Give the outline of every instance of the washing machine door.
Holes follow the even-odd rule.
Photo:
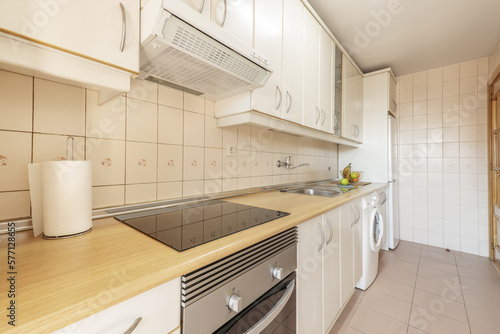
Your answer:
[[[384,225],[382,215],[378,207],[375,207],[372,211],[370,216],[369,225],[369,231],[370,247],[371,251],[376,252],[380,250],[383,237],[384,233]]]

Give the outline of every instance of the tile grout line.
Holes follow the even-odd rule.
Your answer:
[[[411,315],[413,310],[413,302],[415,297],[416,287],[418,276],[419,269],[420,267],[420,263],[422,255],[422,247],[421,245],[420,249],[418,261],[417,266],[417,271],[415,276],[415,280],[413,289],[413,293],[412,298],[410,302],[410,311],[408,316],[407,327],[407,334],[409,331],[411,319]]]
[[[467,305],[465,298],[465,296],[463,292],[462,283],[459,271],[458,270],[458,264],[456,264],[457,269],[457,276],[459,281],[460,287],[462,294],[463,301],[464,303],[464,307],[466,315],[467,323],[469,328],[469,332],[472,333],[472,329],[469,317]],[[454,253],[455,262],[457,263],[456,256]]]

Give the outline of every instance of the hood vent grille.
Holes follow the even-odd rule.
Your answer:
[[[141,73],[140,78],[158,82],[168,82],[178,86],[185,87],[189,91],[201,92],[207,98],[211,98],[215,100],[240,93],[254,88],[261,87],[266,81],[270,72],[197,29],[176,17],[172,15],[164,22],[162,29],[162,37],[157,36],[151,43],[144,47],[143,51],[149,57],[141,57]]]

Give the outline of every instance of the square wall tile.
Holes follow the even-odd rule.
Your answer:
[[[164,200],[183,197],[182,196],[182,191],[183,191],[182,187],[183,183],[181,182],[166,182],[164,183],[158,183],[157,188],[157,200]]]
[[[204,182],[203,180],[199,180],[197,181],[184,181],[183,184],[183,197],[196,196],[203,195],[204,193]]]
[[[458,80],[454,80],[452,81],[447,81],[443,83],[443,87],[442,94],[443,97],[447,97],[456,96],[460,94],[460,81]]]
[[[145,101],[153,103],[157,103],[158,95],[158,84],[149,81],[137,79],[131,79],[131,84],[130,91],[127,93],[127,97],[130,97],[134,99]]]
[[[442,83],[443,79],[443,69],[441,68],[437,68],[435,69],[429,70],[427,73],[428,79],[428,83],[429,85],[432,84]]]
[[[126,137],[128,141],[136,141],[156,143],[158,141],[157,132],[157,127],[158,117],[156,104],[135,99],[127,98],[127,130]]]
[[[251,127],[246,125],[240,125],[238,126],[237,139],[238,141],[237,146],[238,150],[243,150],[247,151],[251,150]]]
[[[183,177],[183,147],[179,145],[168,145],[158,144],[158,182],[178,181],[182,181]]]
[[[125,129],[126,107],[126,102],[125,97],[121,96],[116,97],[100,106],[98,104],[98,93],[87,89],[86,102],[87,113],[86,128],[86,136],[94,138],[103,138],[110,139],[125,140]]]
[[[240,151],[237,153],[238,157],[238,175],[237,175],[239,178],[244,177],[249,177],[251,174],[251,152],[247,151]],[[281,170],[277,172],[281,173]]]
[[[222,192],[222,180],[220,179],[213,179],[211,180],[205,180],[204,183],[204,194],[211,194],[218,193]]]
[[[184,103],[184,99],[183,92],[163,85],[158,85],[158,104],[161,105],[175,108],[179,109],[183,109]]]
[[[460,66],[459,64],[456,64],[452,65],[443,67],[443,81],[445,81],[458,80],[460,77]]]
[[[182,110],[174,108],[159,105],[158,108],[158,143],[182,145],[184,140],[184,114]]]
[[[427,82],[428,73],[425,71],[421,71],[423,72],[414,73],[413,76],[413,87],[418,87],[427,86],[428,80]]]
[[[215,116],[215,102],[210,100],[206,100],[205,98],[204,102],[205,106],[205,115],[210,116]]]
[[[151,183],[149,184],[134,184],[125,186],[125,204],[145,203],[148,202],[156,201],[156,193],[157,183]]]
[[[116,206],[120,206],[125,204],[125,185],[118,185],[114,186],[108,186],[92,187],[92,208],[94,209],[111,207]]]
[[[190,147],[184,146],[183,167],[183,180],[203,180],[204,178],[205,150],[205,149],[201,147]],[[200,188],[203,189],[203,187]]]
[[[435,99],[429,99],[427,102],[427,108],[428,114],[441,113],[443,112],[443,99],[441,98],[437,98]]]
[[[150,143],[126,142],[126,184],[157,182],[157,144]],[[128,187],[126,188],[127,203],[131,202],[127,199],[130,198]],[[155,189],[155,198],[156,196],[156,187]]]
[[[51,161],[58,160],[66,160],[67,154],[67,136],[38,134],[33,134],[33,162]],[[85,147],[86,143],[84,137],[74,137],[74,160],[85,160],[85,155],[86,151]],[[72,143],[70,139],[69,150],[70,148],[69,156],[69,160],[72,156]]]
[[[262,152],[251,152],[251,162],[250,160],[251,166],[251,176],[254,177],[258,177],[262,176]]]
[[[466,78],[470,77],[477,76],[478,72],[477,71],[477,60],[474,60],[458,64],[460,65],[460,78]]]
[[[10,72],[0,70],[0,101],[3,101],[0,105],[0,130],[28,131],[32,131],[32,121],[33,85],[33,78],[26,76]]]
[[[237,178],[238,176],[238,158],[236,157],[228,157],[224,155],[223,157],[222,176],[224,179],[229,178]]]
[[[223,129],[216,126],[216,118],[212,116],[205,116],[205,147],[218,148],[222,148],[223,138]]]
[[[431,84],[428,86],[428,90],[427,94],[429,100],[430,99],[441,98],[443,95],[443,86],[441,82],[435,84]]]
[[[205,127],[205,116],[203,115],[192,112],[184,112],[184,145],[191,146],[198,146],[203,147],[205,143],[205,133],[204,135]]]
[[[29,191],[18,191],[14,192],[0,192],[0,220],[16,219],[23,217],[29,217],[31,213],[30,212],[30,195]]]
[[[205,114],[204,110],[205,104],[204,99],[194,95],[188,93],[184,93],[184,110],[185,110],[201,114]]]
[[[31,133],[14,132],[6,131],[0,131],[0,191],[29,190],[28,171],[27,165],[31,163],[32,137]]]
[[[418,87],[414,87],[413,90],[413,101],[423,101],[427,99],[427,86],[420,86]]]
[[[97,186],[121,184],[125,184],[125,141],[95,139],[87,139],[87,160],[92,161],[92,185]]]
[[[209,148],[205,148],[205,180],[222,179],[223,175],[222,173],[223,169],[223,150],[221,149]]]
[[[43,133],[58,134],[81,136],[85,134],[85,89],[36,78],[34,80],[34,131]]]

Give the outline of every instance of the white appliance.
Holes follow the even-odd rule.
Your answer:
[[[150,0],[141,11],[141,35],[140,72],[138,78],[155,82],[176,88],[212,100],[218,100],[242,93],[265,85],[272,72],[267,59],[252,48],[231,35],[224,29],[198,13],[181,1],[167,0]]]
[[[363,274],[356,286],[358,289],[366,290],[373,282],[377,276],[379,264],[379,252],[381,248],[382,240],[384,233],[384,222],[378,204],[379,198],[375,192],[367,196],[363,197],[363,208],[362,231],[362,252]]]
[[[339,170],[343,169],[348,163],[352,163],[352,169],[362,171],[361,181],[387,183],[387,220],[386,224],[387,230],[388,248],[393,249],[398,246],[400,231],[399,226],[398,193],[397,186],[398,132],[398,123],[396,117],[388,118],[388,112],[396,113],[397,106],[395,101],[396,97],[396,82],[390,68],[363,75],[363,142],[359,148],[353,148],[342,145],[339,146]]]
[[[398,122],[396,117],[389,112],[387,121],[388,123],[388,154],[388,187],[387,191],[388,213],[388,246],[390,249],[394,249],[398,246],[400,238],[399,212],[398,189],[397,177],[398,173],[398,167],[397,163],[398,155]]]
[[[388,204],[387,199],[387,187],[377,191],[378,200],[377,204],[381,214],[383,220],[385,233],[383,234],[381,248],[383,250],[389,250],[388,232],[387,234],[388,229],[387,208]]]

